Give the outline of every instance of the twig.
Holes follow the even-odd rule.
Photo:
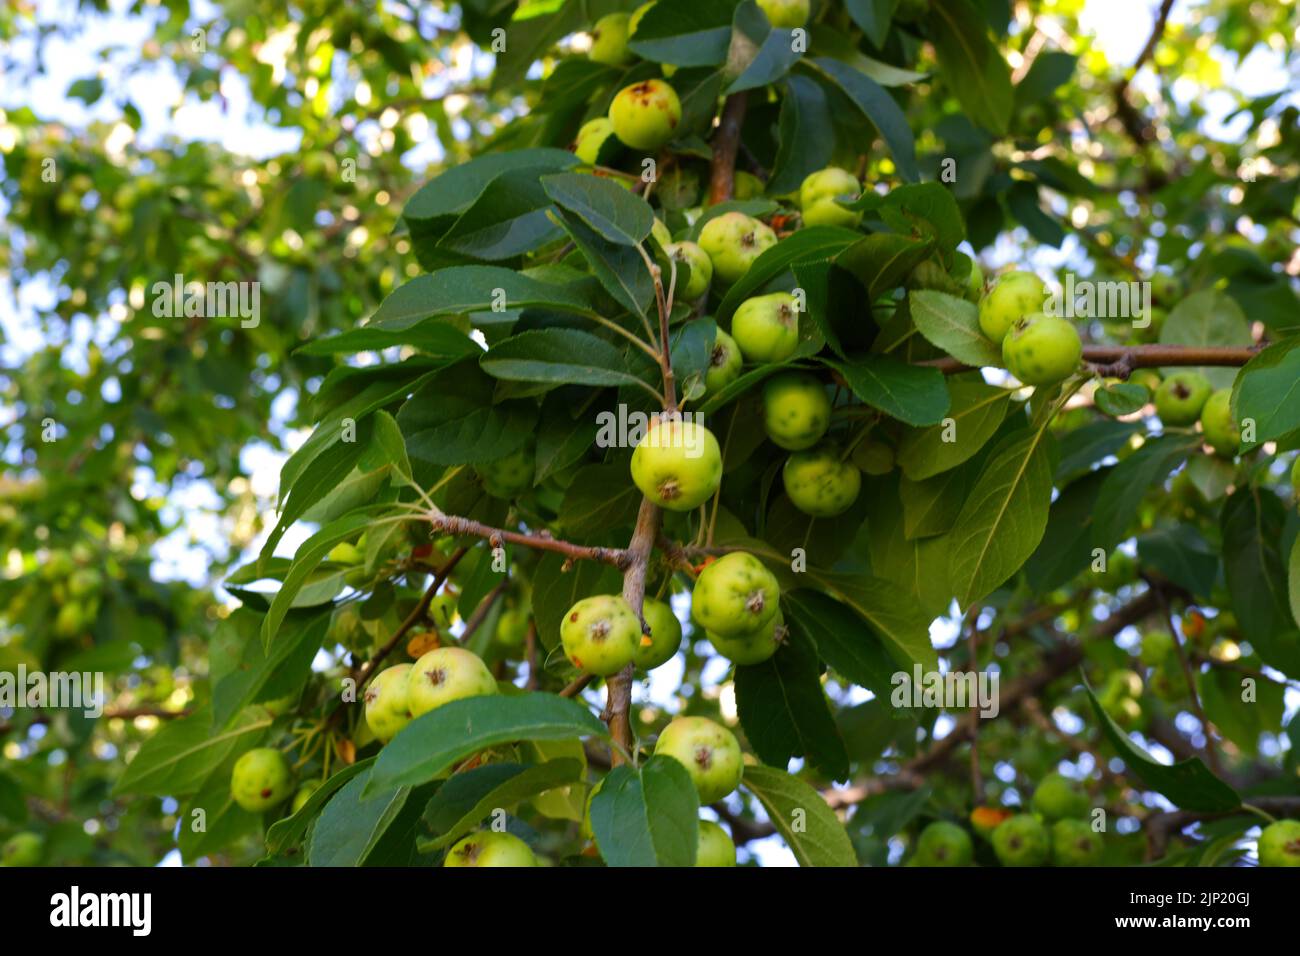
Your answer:
[[[1300,817],[1300,796],[1261,796],[1250,800],[1250,806],[1222,812],[1204,812],[1181,810],[1152,814],[1142,822],[1148,841],[1147,859],[1152,860],[1162,858],[1173,835],[1198,822],[1244,815],[1257,809],[1274,816]]]
[[[1133,346],[1117,345],[1089,345],[1082,348],[1082,359],[1089,364],[1113,364],[1117,370],[1121,362],[1131,371],[1138,368],[1200,366],[1215,366],[1226,367],[1246,365],[1258,352],[1257,347],[1187,346],[1159,344]],[[975,368],[949,356],[915,363],[922,366],[937,368],[945,374],[955,374]]]
[[[727,98],[717,127],[712,138],[712,156],[710,176],[709,201],[711,205],[726,201],[733,197],[736,158],[740,135],[747,106],[747,92],[738,92]]]
[[[468,535],[481,537],[496,542],[505,541],[534,549],[555,552],[573,559],[582,559],[603,562],[621,570],[627,567],[629,556],[625,550],[613,548],[584,546],[551,537],[548,531],[528,534],[492,527],[464,517],[436,512],[425,512],[423,518],[435,529],[456,536]]]

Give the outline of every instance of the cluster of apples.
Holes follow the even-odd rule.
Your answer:
[[[1063,380],[1078,368],[1082,354],[1082,344],[1078,331],[1068,320],[1042,312],[1048,297],[1047,285],[1035,274],[1023,271],[1012,271],[1000,275],[979,301],[979,325],[985,336],[1001,348],[1005,367],[1023,384],[1035,386],[1047,386]]]

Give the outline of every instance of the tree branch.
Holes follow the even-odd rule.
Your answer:
[[[660,510],[647,498],[643,498],[641,504],[633,536],[627,549],[630,561],[624,573],[622,596],[645,627],[642,611],[647,570],[650,556],[660,525]],[[619,747],[630,754],[633,746],[630,718],[631,686],[633,678],[633,664],[629,663],[623,670],[608,679],[606,708],[603,715],[616,745],[611,756],[612,765],[620,763]]]
[[[1173,835],[1196,823],[1251,814],[1249,809],[1241,808],[1236,810],[1210,813],[1186,810],[1170,811],[1153,814],[1142,821],[1148,840],[1147,860],[1159,859],[1164,856]],[[1271,815],[1281,817],[1300,817],[1300,796],[1262,796],[1250,800],[1249,805]]]
[[[1127,378],[1135,368],[1210,366],[1230,367],[1244,365],[1258,354],[1258,347],[1190,346],[1152,344],[1135,346],[1117,345],[1088,345],[1083,347],[1082,356],[1084,361],[1097,367],[1098,372],[1108,377]],[[945,357],[916,363],[922,366],[937,368],[945,374],[955,374],[975,369],[954,358]]]
[[[747,92],[739,92],[728,97],[723,108],[719,123],[712,137],[712,156],[710,177],[709,200],[710,205],[730,200],[733,196],[736,159],[741,130],[747,106]]]
[[[527,534],[489,526],[477,521],[454,515],[449,515],[438,512],[426,512],[423,517],[434,529],[456,536],[468,535],[481,537],[497,543],[504,541],[535,549],[559,553],[576,560],[582,559],[602,562],[624,571],[630,559],[627,551],[614,548],[584,546],[552,537],[544,530],[535,534]]]

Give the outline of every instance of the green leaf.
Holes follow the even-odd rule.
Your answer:
[[[725,95],[772,85],[785,76],[803,54],[796,51],[790,30],[771,27],[766,17],[760,13],[756,5],[741,3],[736,9],[731,44],[729,49],[728,74],[737,76],[724,92]],[[739,60],[736,55],[738,46],[745,50]]]
[[[593,736],[608,738],[608,730],[583,705],[554,694],[533,692],[517,695],[487,695],[453,701],[411,721],[381,751],[366,789],[367,795],[402,786],[423,783],[437,777],[462,759],[491,746],[523,740],[548,740]]]
[[[1204,600],[1209,600],[1219,575],[1220,563],[1218,553],[1192,524],[1182,524],[1155,530],[1137,538],[1137,551],[1141,566],[1151,567],[1176,584]]]
[[[763,762],[775,766],[786,766],[793,757],[805,757],[829,778],[842,781],[849,778],[848,757],[830,711],[816,659],[804,641],[794,639],[793,635],[771,658],[757,664],[736,667],[734,674],[737,711],[747,739]]]
[[[550,217],[551,200],[542,187],[539,168],[508,170],[490,182],[476,200],[437,241],[437,250],[454,253],[459,258],[467,257],[492,261],[506,260],[535,251],[559,237],[559,230]]]
[[[1272,345],[1257,355],[1238,372],[1232,397],[1233,415],[1237,422],[1254,419],[1256,441],[1263,442],[1278,439],[1300,428],[1300,337],[1294,337]]]
[[[1070,80],[1078,59],[1075,55],[1055,50],[1046,50],[1039,53],[1024,76],[1016,86],[1014,92],[1016,105],[1021,107],[1040,102],[1046,99],[1058,88]]]
[[[454,775],[441,786],[424,811],[423,820],[437,836],[419,841],[418,850],[423,853],[449,845],[470,832],[486,817],[498,809],[507,809],[549,790],[577,781],[583,770],[583,764],[575,759],[562,758],[535,765],[511,763],[493,763]]]
[[[386,297],[368,321],[366,328],[392,332],[405,330],[432,317],[535,307],[590,317],[600,314],[590,294],[590,287],[579,285],[561,285],[536,279],[514,270],[495,266],[470,265],[447,268],[409,280]]]
[[[1038,547],[1025,565],[1026,579],[1036,592],[1043,593],[1063,586],[1089,566],[1091,556],[1092,524],[1099,493],[1111,469],[1103,468],[1075,480],[1062,490],[1051,506],[1046,531]]]
[[[332,522],[306,540],[300,547],[280,589],[272,601],[262,625],[262,639],[265,647],[269,649],[296,597],[320,563],[336,545],[354,538],[374,520],[370,513],[347,515]]]
[[[696,860],[699,829],[699,801],[694,785],[686,769],[675,758],[657,754],[638,768],[620,766],[609,772],[592,798],[590,810],[591,829],[601,856],[610,867],[694,867]]]
[[[535,401],[518,399],[498,402],[494,400],[498,381],[484,371],[476,360],[468,359],[439,371],[402,406],[396,419],[406,439],[407,452],[414,461],[442,465],[453,465],[493,461],[511,453],[523,446],[535,430],[537,407]]]
[[[660,0],[641,18],[636,33],[629,41],[629,49],[644,59],[683,67],[694,66],[718,66],[725,62],[732,32],[734,0]]]
[[[1134,434],[1143,428],[1141,422],[1122,422],[1100,419],[1068,432],[1060,441],[1061,456],[1054,475],[1057,486],[1062,486],[1091,470],[1094,465],[1121,450],[1129,441]]]
[[[937,668],[937,657],[929,636],[930,620],[912,603],[907,601],[896,585],[868,575],[843,573],[821,573],[810,570],[805,573],[827,593],[845,604],[869,624],[874,634],[881,639],[897,663],[907,668],[919,663],[925,671]],[[828,661],[843,660],[844,656],[835,651],[822,629],[812,636]],[[835,636],[845,641],[853,638],[850,633]]]
[[[564,173],[544,177],[541,181],[546,193],[559,205],[570,211],[606,240],[619,245],[635,246],[650,234],[654,218],[651,208],[643,199],[621,186],[605,178],[575,173]]]
[[[933,254],[933,240],[889,233],[872,233],[842,252],[836,259],[836,264],[854,275],[866,290],[868,299],[874,301],[902,285],[918,264]]]
[[[959,603],[963,609],[986,596],[1017,572],[1038,546],[1046,529],[1052,489],[1051,467],[1041,428],[1008,441],[990,456],[964,504],[951,533],[951,580]]]
[[[896,4],[895,0],[846,0],[845,6],[851,17],[876,48],[883,47],[891,22],[892,14]]]
[[[1220,521],[1223,561],[1229,594],[1242,632],[1264,662],[1291,677],[1300,676],[1300,631],[1292,614],[1287,557],[1281,552],[1284,525],[1286,520],[1284,505],[1275,493],[1257,486],[1246,485],[1230,496],[1224,504]]]
[[[1199,445],[1183,435],[1169,434],[1150,439],[1111,470],[1098,498],[1098,507],[1094,517],[1094,544],[1108,552],[1128,536],[1129,527],[1136,518],[1141,501],[1151,489],[1161,486],[1168,475]]]
[[[780,103],[778,149],[768,188],[774,195],[797,191],[807,175],[829,166],[834,146],[834,134],[825,90],[808,76],[793,75],[786,78]]]
[[[197,791],[212,771],[235,754],[251,748],[271,724],[273,719],[264,711],[256,709],[243,711],[230,727],[214,732],[211,711],[205,707],[185,717],[170,721],[152,736],[147,738],[125,770],[113,792],[117,795],[131,794],[153,796],[181,795]]]
[[[1094,401],[1098,409],[1104,414],[1114,417],[1128,415],[1141,410],[1150,401],[1150,393],[1146,387],[1139,384],[1126,382],[1113,384],[1097,388],[1094,393]]]
[[[385,462],[407,483],[412,482],[412,473],[403,435],[394,417],[386,411],[378,410],[374,417],[374,442]]]
[[[979,452],[998,430],[1006,416],[1012,394],[1009,390],[975,381],[949,381],[948,386],[951,404],[943,423],[921,430],[908,430],[903,436],[898,447],[897,462],[909,479],[920,481],[961,465]]]
[[[241,609],[219,624],[211,645],[211,664],[213,727],[224,728],[248,705],[259,699],[269,699],[261,691],[274,681],[299,692],[310,671],[310,667],[328,632],[331,615],[318,612],[294,614],[282,631],[282,637],[267,649],[258,638],[260,620],[257,614]]]
[[[760,765],[747,765],[744,772],[743,784],[762,804],[768,816],[791,850],[802,867],[857,867],[857,859],[848,836],[838,819],[819,793],[803,781],[780,770]]]
[[[308,855],[309,865],[336,867],[361,865],[400,814],[411,791],[409,787],[401,786],[380,791],[371,787],[375,766],[348,781],[325,806],[313,829]]]
[[[584,331],[562,328],[546,328],[522,332],[500,342],[482,356],[479,364],[484,371],[498,379],[519,381],[606,386],[628,385],[646,387],[641,379],[625,371],[627,364],[623,351],[603,339]]]
[[[979,327],[977,306],[969,301],[932,290],[919,290],[909,293],[910,312],[917,329],[931,343],[965,364],[975,367],[1002,366],[1000,350],[983,335]]]
[[[1202,812],[1220,812],[1234,810],[1242,804],[1240,798],[1234,790],[1208,770],[1200,758],[1194,757],[1172,765],[1160,764],[1134,745],[1106,713],[1085,679],[1085,688],[1102,730],[1126,765],[1145,785],[1161,794],[1180,808]]]
[[[268,852],[272,854],[281,853],[300,840],[321,809],[340,788],[357,776],[368,772],[376,759],[372,757],[344,767],[332,774],[321,783],[296,814],[282,818],[274,823],[267,832],[266,841]]]
[[[942,420],[949,410],[950,400],[944,376],[939,369],[916,366],[885,355],[864,355],[845,361],[823,358],[824,363],[840,372],[856,396],[869,405],[905,423],[919,426],[932,425]]]
[[[582,254],[599,282],[621,307],[636,315],[644,315],[655,296],[654,283],[644,260],[635,248],[610,242],[573,214],[561,210],[556,214],[564,229]]]
[[[816,590],[801,588],[783,595],[788,625],[815,645],[818,652],[831,668],[854,683],[870,690],[879,697],[887,697],[892,689],[892,676],[898,669],[898,665],[885,649],[881,637],[863,617],[854,613],[848,606]]]
[[[1181,300],[1170,312],[1160,332],[1160,344],[1194,346],[1250,346],[1254,342],[1247,319],[1236,301],[1223,292],[1216,290],[1208,290],[1194,293]],[[1238,372],[1232,368],[1212,367],[1198,367],[1194,369],[1180,368],[1161,368],[1161,374],[1167,376],[1175,372],[1196,371],[1205,376],[1216,389],[1231,387]]]
[[[913,134],[905,115],[891,95],[874,80],[844,63],[825,57],[818,57],[809,61],[816,70],[837,86],[876,128],[885,142],[901,177],[909,182],[916,182],[920,177],[916,162]]]
[[[408,345],[431,357],[453,359],[481,352],[481,347],[464,333],[446,322],[434,320],[420,323],[392,331],[368,327],[353,329],[339,334],[314,340],[296,349],[299,354],[322,356],[377,351]]]
[[[568,537],[582,539],[634,524],[642,497],[636,485],[627,480],[627,467],[624,463],[589,464],[580,469],[566,490],[559,512],[559,523]]]
[[[739,280],[728,289],[716,312],[717,317],[724,321],[730,318],[742,302],[755,295],[770,282],[787,271],[795,264],[829,259],[862,239],[861,232],[830,226],[812,226],[796,231],[762,253]]]
[[[1267,679],[1252,678],[1240,672],[1217,667],[1211,667],[1196,675],[1199,696],[1207,718],[1219,732],[1252,757],[1258,756],[1261,735],[1265,733],[1277,734],[1281,729],[1285,709],[1283,685]],[[1253,699],[1244,699],[1245,692],[1243,684],[1253,684]]]
[[[513,170],[530,169],[538,173],[572,168],[580,163],[568,150],[544,148],[485,153],[468,162],[451,165],[419,189],[408,202],[403,211],[403,218],[413,221],[444,221],[448,225],[475,202],[489,184],[502,174]],[[512,34],[512,47],[517,38]]]
[[[1013,92],[1008,64],[998,48],[989,37],[988,25],[982,10],[968,0],[932,0],[929,13],[924,22],[933,41],[947,88],[957,97],[964,111],[974,122],[998,136],[1006,133],[1013,104]]]

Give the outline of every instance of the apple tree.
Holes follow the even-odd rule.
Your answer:
[[[1209,138],[1173,90],[1172,64],[1207,62],[1203,36],[1241,53],[1287,29],[1226,2],[1171,32],[1165,3],[1137,62],[1116,65],[1078,36],[1073,15],[1036,2],[615,1],[464,5],[455,41],[495,57],[489,79],[458,95],[480,103],[468,149],[402,189],[402,168],[377,165],[369,191],[347,184],[352,227],[385,245],[330,264],[330,319],[303,324],[304,302],[275,298],[274,367],[301,386],[304,433],[281,468],[276,511],[254,548],[232,557],[202,634],[202,679],[190,705],[137,740],[111,791],[115,800],[170,799],[180,853],[288,865],[735,865],[780,845],[801,865],[1300,865],[1300,799],[1293,732],[1300,667],[1300,362],[1296,357],[1297,110],[1277,97],[1239,98],[1247,137]],[[5,585],[50,609],[64,637],[84,637],[91,623],[60,611],[89,581],[86,551],[56,569],[30,545],[31,560]],[[235,322],[222,339],[221,360],[236,364],[263,347]],[[302,276],[316,278],[339,233],[293,250]],[[261,380],[237,403],[241,431],[279,387]],[[39,861],[41,835],[25,828],[11,839],[15,862]],[[334,189],[335,141],[302,160]],[[243,430],[218,465],[236,475]]]

